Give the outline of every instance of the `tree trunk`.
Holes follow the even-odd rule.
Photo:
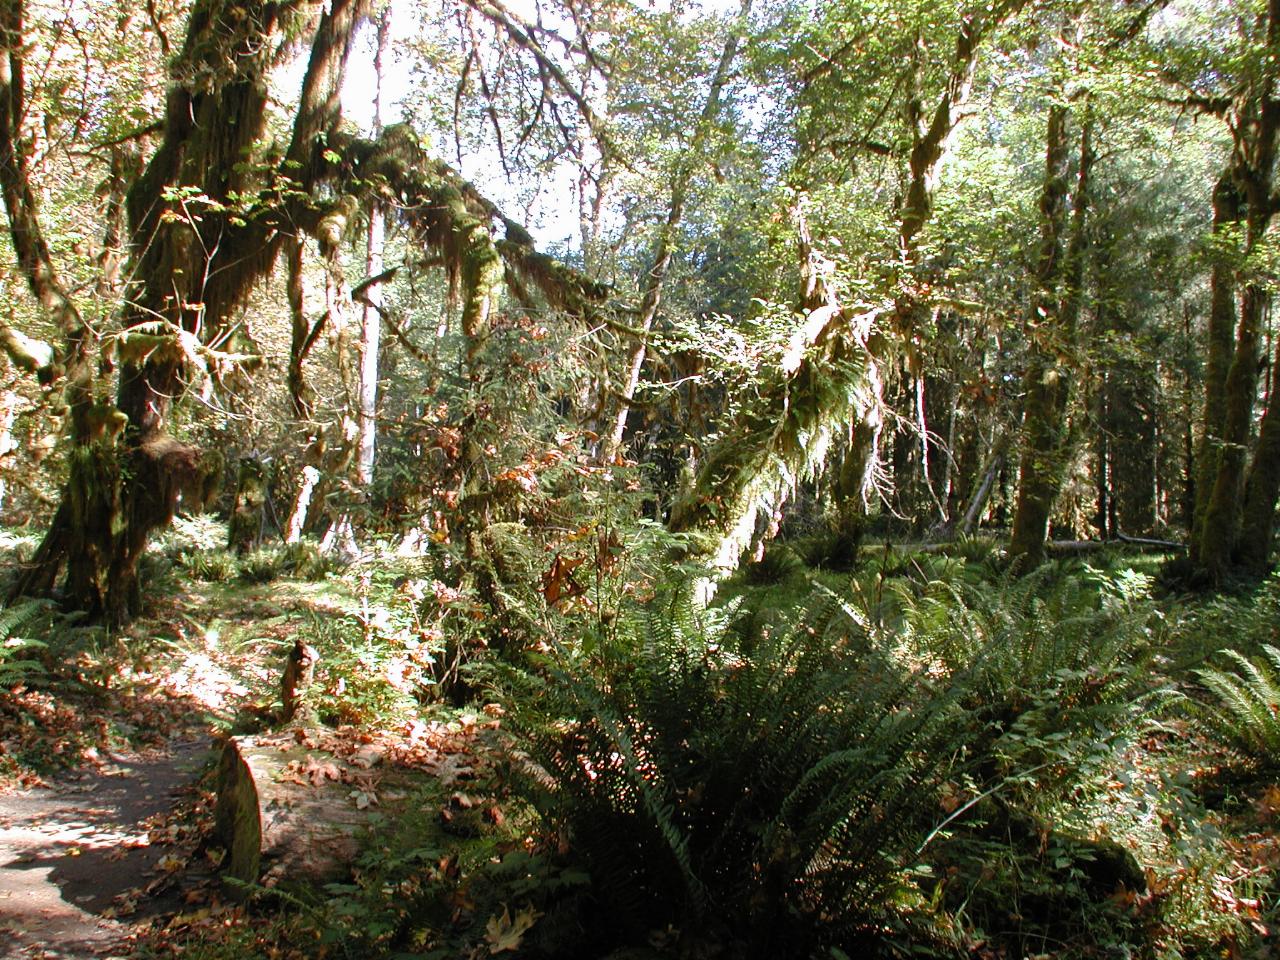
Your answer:
[[[1037,275],[1038,293],[1030,315],[1030,357],[1026,378],[1023,427],[1024,443],[1009,555],[1015,565],[1029,570],[1043,561],[1052,508],[1060,491],[1071,454],[1068,432],[1068,409],[1072,386],[1071,366],[1083,290],[1086,237],[1085,230],[1091,163],[1091,120],[1086,118],[1081,129],[1079,168],[1069,244],[1063,257],[1063,235],[1066,229],[1067,108],[1059,103],[1050,107],[1047,132],[1046,175],[1041,200],[1041,247]]]
[[[1224,250],[1218,250],[1210,274],[1211,303],[1206,336],[1206,359],[1203,390],[1204,399],[1202,432],[1196,450],[1195,496],[1190,549],[1193,562],[1199,560],[1201,530],[1208,506],[1221,450],[1227,374],[1230,367],[1237,310],[1235,264],[1230,262]],[[1244,201],[1236,184],[1237,170],[1233,167],[1223,173],[1215,187],[1213,195],[1213,231],[1220,244],[1226,244],[1233,231],[1239,228],[1244,218]]]
[[[285,543],[292,544],[300,542],[306,524],[311,501],[316,487],[320,479],[320,471],[313,466],[303,466],[299,488],[287,525]]]
[[[166,434],[172,405],[192,376],[198,348],[221,334],[274,261],[284,235],[271,216],[238,217],[238,198],[256,190],[255,156],[266,129],[268,91],[265,79],[297,3],[251,0],[228,11],[226,0],[199,0],[189,16],[185,45],[175,61],[159,146],[126,196],[132,289],[122,313],[117,363],[120,369],[115,408],[89,401],[87,383],[71,403],[73,448],[62,503],[37,558],[18,590],[51,586],[64,566],[66,602],[117,625],[138,611],[137,565],[151,532],[171,519],[181,489],[194,483],[201,471],[199,453]],[[310,61],[289,152],[289,173],[309,188],[317,135],[336,124],[338,84],[363,0],[335,0],[316,22]],[[47,269],[47,255],[34,243],[23,266],[41,303],[55,312],[64,328],[76,328],[74,310]],[[28,198],[21,194],[26,171],[5,162],[6,207],[14,232],[30,231]],[[9,103],[20,97],[20,62],[21,3],[3,5],[7,15],[18,11],[18,21],[4,23],[10,42]],[[0,151],[13,146],[12,130],[0,128]]]
[[[1094,479],[1096,487],[1096,510],[1094,523],[1104,541],[1114,537],[1114,519],[1112,489],[1114,480],[1112,458],[1109,383],[1109,373],[1103,370],[1098,387],[1094,427],[1096,434]]]
[[[1267,410],[1263,416],[1248,483],[1248,491],[1243,511],[1242,531],[1238,551],[1239,562],[1247,569],[1254,572],[1264,572],[1270,563],[1273,542],[1277,502],[1280,497],[1280,402],[1273,391],[1269,398]],[[1280,348],[1278,348],[1274,363],[1280,363]]]
[[[13,428],[20,403],[19,395],[14,390],[5,390],[0,396],[0,517],[2,517],[6,492],[6,484],[4,475],[8,468],[6,461],[16,448],[13,438]]]
[[[1261,277],[1249,277],[1242,296],[1234,349],[1222,388],[1221,434],[1216,454],[1211,446],[1204,448],[1200,473],[1211,477],[1211,487],[1198,486],[1197,497],[1208,496],[1192,538],[1191,553],[1198,577],[1214,583],[1221,581],[1234,561],[1241,539],[1242,498],[1246,487],[1246,467],[1256,399],[1262,326],[1270,295]],[[1274,56],[1266,58],[1264,69],[1235,115],[1231,186],[1242,195],[1247,227],[1244,253],[1248,255],[1263,241],[1274,213],[1273,183],[1280,125],[1280,98],[1276,86],[1279,77]],[[1257,541],[1264,532],[1269,539],[1270,520],[1261,518],[1262,500],[1254,503],[1253,519],[1264,524],[1263,531],[1250,531],[1251,563],[1259,564],[1258,554],[1269,554],[1269,545]],[[1280,0],[1268,0],[1266,26],[1268,49],[1280,48]],[[1270,449],[1261,464],[1259,498],[1268,498],[1271,482]],[[1211,317],[1210,357],[1222,351],[1221,321]],[[1214,413],[1206,392],[1206,435],[1210,435]]]
[[[1007,434],[1000,432],[995,438],[986,464],[978,476],[976,485],[965,508],[961,522],[961,532],[966,536],[971,535],[977,528],[996,485],[997,480],[1005,462],[1007,451]]]
[[[753,0],[740,0],[741,4],[737,25],[730,31],[711,81],[707,97],[685,155],[679,162],[673,176],[668,214],[658,236],[651,267],[646,277],[638,324],[641,335],[628,357],[614,421],[603,448],[602,460],[610,463],[621,451],[632,400],[639,385],[647,350],[647,340],[661,304],[665,277],[673,255],[677,229],[683,220],[685,207],[694,176],[700,166],[702,149],[720,109],[723,89],[729,79],[740,41],[740,30],[749,16]]]
[[[367,492],[373,481],[377,427],[377,408],[379,373],[379,353],[381,333],[382,284],[374,283],[362,302],[361,319],[359,405],[359,435],[357,465],[357,476],[360,486]],[[376,140],[381,134],[383,125],[382,96],[384,61],[389,46],[390,6],[385,6],[378,16],[374,56],[375,88],[373,119],[373,135]],[[375,199],[370,205],[366,235],[365,276],[371,279],[383,273],[383,250],[385,243],[385,218],[382,203]]]
[[[228,547],[238,554],[243,554],[261,545],[263,525],[263,512],[266,502],[268,480],[264,464],[256,457],[248,456],[241,459],[238,468],[233,508],[228,527]]]

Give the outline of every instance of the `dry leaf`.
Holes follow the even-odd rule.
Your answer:
[[[491,917],[486,924],[485,940],[489,945],[490,953],[494,955],[508,951],[515,952],[519,947],[524,934],[531,928],[541,914],[528,907],[518,912],[513,919],[505,905],[501,916]]]

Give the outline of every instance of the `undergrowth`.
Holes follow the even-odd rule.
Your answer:
[[[516,734],[518,783],[567,860],[581,865],[592,881],[560,907],[574,915],[586,956],[629,945],[659,943],[662,956],[833,956],[993,949],[1015,955],[1204,951],[1247,937],[1239,912],[1224,911],[1220,880],[1234,856],[1196,798],[1191,779],[1173,775],[1161,745],[1184,700],[1159,668],[1167,627],[1146,574],[1073,562],[1048,565],[1032,577],[991,581],[956,558],[930,558],[871,573],[874,591],[854,589],[849,599],[821,588],[790,614],[767,617],[740,599],[703,611],[677,589],[579,637],[552,637],[540,668],[507,672],[506,690]]]

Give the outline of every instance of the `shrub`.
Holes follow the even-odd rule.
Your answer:
[[[924,678],[897,670],[873,637],[833,595],[823,593],[779,633],[739,637],[724,627],[725,616],[699,610],[680,597],[653,603],[577,655],[555,643],[545,676],[510,675],[520,691],[514,723],[528,761],[523,789],[553,828],[567,827],[572,851],[589,870],[599,912],[634,938],[655,928],[685,931],[686,949],[724,949],[731,955],[802,955],[824,946],[853,951],[872,938],[913,887],[906,873],[940,814],[939,791],[963,763],[959,702],[963,681],[936,689]]]
[[[262,584],[271,582],[281,576],[285,571],[285,559],[280,550],[275,548],[258,548],[241,557],[238,564],[238,576],[240,580],[252,584]]]
[[[26,681],[45,672],[45,666],[35,654],[47,649],[47,644],[42,641],[20,635],[42,618],[51,610],[51,604],[43,600],[20,600],[0,611],[0,684],[7,686]]]
[[[236,577],[239,569],[236,558],[228,551],[221,548],[210,550],[197,549],[185,551],[179,555],[179,564],[192,578],[200,581],[214,583],[226,583]]]
[[[290,544],[286,544],[279,548],[280,559],[279,566],[281,570],[291,576],[308,581],[321,581],[336,567],[333,558],[321,552],[317,544],[305,540]]]
[[[758,561],[743,563],[741,577],[747,583],[753,585],[767,585],[778,584],[801,574],[804,570],[805,564],[801,557],[788,546],[772,542]]]
[[[304,640],[319,652],[314,681],[306,701],[324,722],[377,726],[393,726],[415,717],[419,711],[419,698],[425,693],[430,682],[426,671],[432,661],[431,652],[408,642],[408,634],[387,635],[356,617],[315,616],[303,629]]]

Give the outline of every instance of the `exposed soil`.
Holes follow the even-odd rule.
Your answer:
[[[169,822],[182,795],[190,789],[207,760],[211,740],[195,736],[140,754],[114,755],[101,766],[74,771],[42,788],[0,795],[0,958],[103,958],[132,956],[133,920],[177,908],[177,893],[166,877],[179,873],[187,862],[173,852],[180,831]]]

